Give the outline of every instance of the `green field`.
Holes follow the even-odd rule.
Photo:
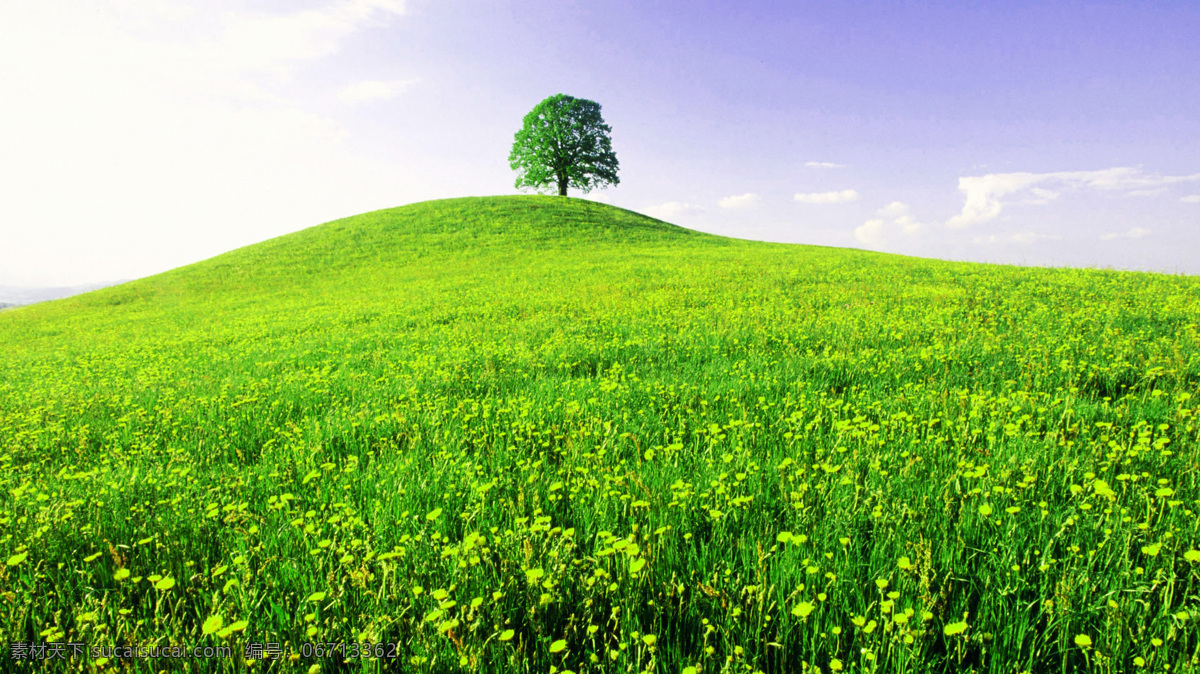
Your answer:
[[[12,660],[14,642],[231,646],[231,660],[74,659],[54,666],[83,671],[209,671],[724,672],[1176,672],[1200,669],[1200,474],[1200,277],[955,263],[839,249],[733,240],[689,231],[624,210],[577,199],[531,196],[431,201],[339,220],[149,278],[0,315],[0,670],[35,671],[39,664]],[[315,657],[314,643],[383,643],[394,658]],[[280,643],[283,659],[244,660],[251,643]]]

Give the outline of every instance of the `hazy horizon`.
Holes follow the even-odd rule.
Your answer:
[[[63,298],[127,282],[131,279],[122,279],[106,282],[101,282],[71,286],[16,286],[0,285],[0,305],[9,306],[20,306]]]

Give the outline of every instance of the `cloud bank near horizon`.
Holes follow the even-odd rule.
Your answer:
[[[1101,170],[1040,173],[1018,172],[965,177],[959,178],[958,189],[966,198],[961,212],[947,220],[946,227],[950,229],[962,229],[998,218],[1006,204],[1044,204],[1059,197],[1064,190],[1092,189],[1113,193],[1124,193],[1128,196],[1159,196],[1166,194],[1168,186],[1200,181],[1200,173],[1180,176],[1147,175],[1140,167],[1115,167]]]

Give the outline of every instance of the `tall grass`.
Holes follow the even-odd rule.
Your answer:
[[[180,661],[75,659],[62,667],[128,671],[520,671],[627,672],[1186,671],[1197,668],[1200,612],[1197,451],[1200,374],[1200,281],[1190,277],[949,263],[855,251],[732,240],[691,232],[620,209],[568,198],[510,197],[429,202],[341,220],[134,283],[0,314],[0,638],[0,642],[231,645],[235,658]],[[386,643],[388,658],[306,657],[324,642]],[[282,659],[245,660],[250,642],[282,644]],[[35,669],[5,652],[6,668]]]

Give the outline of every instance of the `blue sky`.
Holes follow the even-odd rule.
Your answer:
[[[1200,4],[1193,2],[1088,3],[1046,2],[434,2],[426,0],[51,0],[0,6],[0,84],[8,102],[0,151],[0,286],[70,285],[140,277],[345,215],[433,198],[515,193],[507,155],[523,114],[544,97],[563,92],[601,103],[621,166],[621,186],[586,196],[698,229],[743,238],[855,247],[948,259],[1140,269],[1200,274],[1200,77]]]

